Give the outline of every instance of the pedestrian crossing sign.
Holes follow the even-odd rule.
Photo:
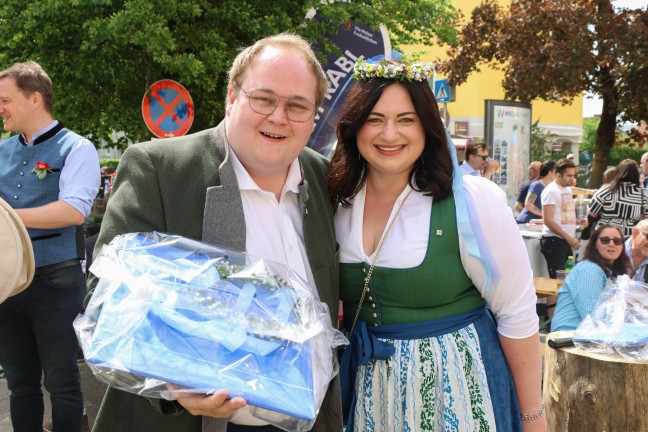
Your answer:
[[[450,102],[455,100],[452,93],[451,88],[448,84],[448,79],[442,79],[440,80],[435,80],[434,85],[434,91],[435,97],[438,103],[445,102]]]

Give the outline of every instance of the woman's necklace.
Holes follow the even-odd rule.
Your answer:
[[[350,334],[353,334],[366,294],[370,291],[369,284],[377,259],[381,251],[383,245],[393,225],[405,203],[405,202],[413,190],[411,188],[401,202],[394,216],[389,223],[387,227],[384,235],[380,241],[376,249],[368,272],[364,280],[365,281],[357,311],[356,312]]]

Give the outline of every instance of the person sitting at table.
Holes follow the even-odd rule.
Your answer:
[[[551,324],[551,331],[570,330],[575,330],[579,324],[594,308],[600,294],[605,288],[608,278],[626,274],[631,270],[630,260],[623,247],[624,237],[620,227],[613,225],[602,225],[595,231],[586,247],[583,260],[572,269],[568,274],[563,285],[558,292],[558,300]]]
[[[630,260],[631,272],[627,274],[637,281],[643,282],[648,284],[648,272],[645,270],[648,265],[648,219],[644,219],[638,223],[635,227],[633,227],[631,236],[625,241],[625,250]]]
[[[534,181],[530,186],[524,203],[524,207],[516,220],[518,224],[528,223],[533,219],[542,218],[542,211],[541,196],[542,192],[547,185],[554,180],[555,161],[547,160],[541,166],[539,172],[540,174],[538,180]]]

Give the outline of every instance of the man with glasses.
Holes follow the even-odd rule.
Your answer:
[[[648,273],[645,268],[648,266],[648,219],[644,219],[637,223],[636,227],[633,227],[631,236],[625,241],[625,250],[630,259],[631,266],[634,272],[632,276],[634,280],[640,281],[648,284]]]
[[[489,152],[487,144],[483,142],[476,143],[471,143],[467,144],[465,152],[465,159],[460,166],[465,175],[481,176],[490,180],[498,165],[498,163],[493,159],[489,157]]]
[[[235,60],[229,74],[225,119],[215,128],[184,137],[132,145],[123,155],[95,251],[119,234],[130,232],[163,231],[247,252],[252,255],[286,264],[317,289],[314,294],[329,306],[332,323],[337,321],[338,293],[338,269],[332,207],[328,197],[326,181],[327,163],[325,158],[305,147],[314,128],[315,111],[324,98],[328,86],[325,74],[307,42],[294,35],[282,34],[263,39],[242,51]],[[247,403],[240,397],[229,398],[226,389],[209,396],[190,396],[171,401],[145,398],[109,388],[98,415],[95,431],[173,431],[196,432],[225,430],[228,418],[227,431],[281,431],[253,417],[244,407]],[[342,431],[339,382],[337,377],[331,382],[315,425],[317,431]]]

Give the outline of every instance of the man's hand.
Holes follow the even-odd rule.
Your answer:
[[[486,167],[484,171],[482,176],[490,180],[494,172],[496,172],[498,167],[499,167],[499,163],[494,159],[493,158],[489,158],[486,163]]]
[[[246,401],[241,397],[235,397],[228,400],[229,392],[226,390],[220,390],[211,395],[197,395],[194,393],[189,393],[177,392],[173,395],[177,397],[176,401],[185,408],[191,414],[197,416],[206,416],[225,419],[233,415],[235,411],[246,406]],[[179,390],[182,388],[168,384],[169,390]]]
[[[572,250],[576,250],[580,248],[580,244],[579,240],[574,237],[570,236],[567,236],[565,239],[569,244],[572,249]]]

